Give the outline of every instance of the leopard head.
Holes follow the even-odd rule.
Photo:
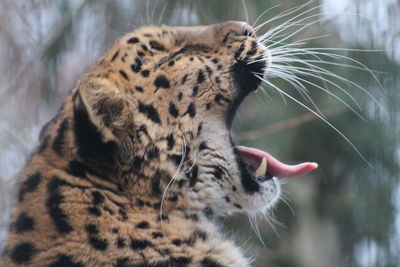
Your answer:
[[[72,96],[75,123],[74,134],[77,156],[88,165],[119,183],[124,191],[135,201],[151,203],[159,207],[161,202],[165,210],[180,209],[191,211],[201,211],[209,215],[222,215],[238,211],[262,211],[273,205],[281,195],[279,181],[273,176],[289,170],[267,153],[255,149],[235,146],[231,133],[232,122],[239,105],[247,95],[256,90],[261,81],[258,76],[263,76],[271,61],[267,50],[257,42],[253,29],[247,23],[231,21],[215,25],[190,27],[144,27],[121,38],[98,62],[86,76],[82,78]]]

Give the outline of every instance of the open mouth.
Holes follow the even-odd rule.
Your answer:
[[[254,148],[242,146],[235,146],[232,140],[232,143],[242,177],[242,182],[245,182],[245,187],[248,191],[253,192],[257,191],[259,187],[259,184],[274,178],[272,177],[289,178],[300,177],[310,172],[318,167],[318,164],[313,162],[306,162],[295,165],[289,165],[280,161],[268,153],[264,151]],[[245,62],[238,62],[232,69],[233,77],[236,82],[238,93],[236,98],[233,102],[228,113],[228,120],[227,118],[228,127],[231,128],[233,119],[240,104],[247,95],[257,89],[262,81],[254,73],[264,73],[266,62],[258,62],[255,64],[248,64]]]
[[[318,167],[317,163],[310,162],[306,162],[295,165],[289,165],[282,162],[277,159],[268,153],[264,151],[254,148],[242,146],[234,146],[235,152],[238,158],[246,167],[247,172],[252,176],[252,178],[259,182],[263,182],[268,180],[273,177],[288,178],[292,178],[302,176],[310,172]]]

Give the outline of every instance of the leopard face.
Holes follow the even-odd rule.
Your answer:
[[[80,83],[73,98],[76,124],[84,125],[80,113],[88,115],[88,119],[101,134],[96,142],[88,133],[87,126],[76,126],[75,135],[78,155],[93,167],[111,173],[117,173],[123,188],[135,201],[161,202],[162,209],[167,210],[177,208],[190,211],[202,211],[209,216],[226,214],[237,211],[261,211],[275,202],[280,195],[279,182],[270,175],[255,176],[255,170],[260,161],[249,167],[241,158],[241,154],[237,153],[231,134],[231,125],[237,109],[244,98],[259,87],[260,81],[255,74],[263,74],[269,62],[268,53],[256,40],[251,27],[241,22],[227,22],[217,25],[194,27],[145,27],[125,36],[109,51]],[[91,147],[86,146],[91,139]]]

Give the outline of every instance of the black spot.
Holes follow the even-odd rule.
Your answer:
[[[44,151],[47,147],[50,139],[50,136],[48,135],[46,135],[42,140],[40,143],[38,150],[39,153]]]
[[[193,87],[192,90],[192,96],[196,96],[198,93],[198,89],[199,89],[197,85]]]
[[[47,183],[47,189],[49,196],[46,202],[46,206],[56,228],[59,233],[64,234],[70,233],[73,229],[71,225],[70,225],[68,221],[68,217],[65,213],[60,206],[64,201],[64,197],[61,193],[61,187],[69,185],[68,183],[55,176]]]
[[[121,75],[124,79],[129,80],[129,78],[125,71],[121,70],[119,70],[120,75]]]
[[[138,58],[135,59],[135,64],[132,64],[131,67],[132,71],[136,73],[140,72],[142,65],[142,61]]]
[[[135,86],[136,91],[140,92],[144,92],[144,91],[143,87],[137,86]]]
[[[121,61],[124,62],[126,61],[126,57],[129,55],[125,52],[126,53],[122,56]]]
[[[128,218],[128,216],[125,210],[126,209],[121,208],[120,207],[118,211],[121,216],[122,216],[123,220],[127,220]]]
[[[162,214],[161,216],[157,216],[157,220],[160,221],[164,221],[169,219],[170,218],[166,215]]]
[[[141,46],[144,51],[148,51],[148,47],[144,44],[141,44]]]
[[[96,205],[100,204],[104,202],[104,196],[98,191],[93,191],[92,194],[93,200],[93,204]]]
[[[174,162],[177,166],[179,165],[182,159],[182,156],[180,155],[168,155],[168,158]]]
[[[179,101],[181,101],[183,97],[183,93],[181,92],[180,91],[177,97]]]
[[[139,39],[137,37],[134,37],[130,38],[127,42],[127,43],[134,44],[139,43]]]
[[[111,59],[111,63],[112,62],[118,57],[119,53],[119,48],[114,54]]]
[[[179,116],[179,111],[176,106],[173,102],[170,102],[169,108],[169,112],[174,118],[175,116],[175,118]]]
[[[89,235],[95,235],[99,234],[99,231],[97,225],[93,224],[89,224],[87,225],[86,225],[85,229]]]
[[[207,207],[203,209],[203,213],[206,217],[210,219],[214,216],[214,212],[213,212],[212,208],[207,206]]]
[[[207,72],[209,76],[211,76],[213,72],[211,68],[207,65],[205,67]]]
[[[64,143],[65,135],[66,132],[68,128],[68,120],[66,119],[64,119],[60,125],[57,131],[57,134],[52,145],[53,150],[59,155],[62,155],[62,151]]]
[[[230,198],[227,196],[224,197],[225,201],[229,203],[230,202]]]
[[[223,266],[212,259],[211,259],[207,257],[208,258],[204,258],[201,262],[201,267],[223,267]]]
[[[167,146],[168,150],[170,150],[174,147],[175,143],[175,140],[173,135],[172,133],[168,135],[167,138]]]
[[[225,97],[221,94],[217,94],[215,97],[215,102],[219,104],[222,104],[222,100],[223,101],[227,103],[230,103],[231,101],[227,98]]]
[[[228,37],[233,33],[230,31],[224,36],[223,41],[223,43],[226,43],[228,39]]]
[[[156,50],[163,51],[165,50],[165,47],[161,44],[158,42],[154,40],[151,40],[149,43],[149,44],[151,48]]]
[[[131,242],[131,248],[134,250],[142,250],[150,246],[152,246],[152,243],[150,241],[146,240],[132,239]]]
[[[125,245],[125,239],[121,237],[119,237],[118,239],[117,237],[116,243],[118,248],[122,248],[125,247],[126,243]]]
[[[161,203],[159,202],[157,203],[153,203],[152,205],[153,209],[158,210],[160,209],[161,205]]]
[[[197,136],[199,136],[201,133],[203,128],[203,124],[201,122],[198,126],[197,132]]]
[[[20,202],[24,200],[24,196],[28,193],[34,192],[37,188],[41,180],[41,176],[39,173],[35,173],[27,178],[21,185],[21,186],[18,197]]]
[[[14,225],[16,233],[20,233],[33,230],[34,228],[34,220],[32,217],[28,216],[26,212],[22,212],[18,217],[13,225]]]
[[[181,81],[181,85],[185,84],[187,80],[188,75],[186,74],[182,77]]]
[[[58,254],[57,256],[57,260],[50,265],[49,267],[81,267],[85,266],[80,262],[77,262],[73,261],[72,257],[68,255],[62,254]]]
[[[217,70],[222,70],[223,68],[223,64],[222,66],[221,64],[217,66]]]
[[[179,196],[176,194],[175,194],[171,197],[167,199],[172,202],[176,202],[178,200]]]
[[[103,251],[107,249],[108,245],[108,244],[107,240],[98,238],[94,236],[90,236],[89,238],[89,242],[91,246],[97,250]]]
[[[135,156],[132,163],[132,168],[137,170],[141,168],[143,162],[143,158],[138,156]]]
[[[200,142],[199,149],[200,151],[205,149],[209,149],[208,148],[207,144],[204,140],[201,144]]]
[[[170,67],[174,65],[175,63],[174,59],[173,61],[172,59],[170,62],[169,60],[168,66],[170,66]]]
[[[172,266],[181,267],[186,266],[191,263],[191,258],[182,256],[178,257],[173,257],[171,258],[171,262],[174,264],[170,266]]]
[[[150,73],[150,71],[148,70],[143,70],[141,73],[142,76],[144,77],[148,77]]]
[[[158,176],[156,176],[152,178],[151,187],[152,191],[154,195],[159,195],[161,194],[160,177]]]
[[[239,47],[240,48],[236,51],[235,56],[235,58],[238,59],[240,55],[243,51],[245,48],[245,44],[246,43],[242,42]]]
[[[242,209],[242,206],[236,203],[233,204],[236,208],[241,209]]]
[[[132,261],[127,257],[123,257],[125,258],[121,258],[117,259],[116,263],[115,263],[114,267],[132,267],[134,266],[128,262]],[[141,267],[141,266],[145,267],[142,265],[134,265],[136,267],[136,266]]]
[[[159,147],[153,146],[152,146],[147,153],[147,156],[149,160],[154,159],[159,157],[160,152],[158,148]]]
[[[198,179],[198,166],[196,165],[194,165],[191,169],[189,173],[188,172],[187,176],[189,180],[189,186],[192,187],[197,183]]]
[[[197,230],[193,232],[192,236],[196,237],[196,239],[199,238],[203,241],[204,241],[208,238],[207,233],[204,232],[199,230]]]
[[[181,246],[182,244],[182,240],[180,239],[176,239],[172,240],[172,243],[176,246]]]
[[[91,206],[93,207],[89,207],[88,206],[87,211],[93,215],[98,217],[102,215],[102,214],[99,208],[95,206]]]
[[[215,77],[215,81],[218,85],[219,83],[220,85],[221,81],[219,77]]]
[[[212,62],[216,64],[220,61],[219,60],[218,58],[214,58],[213,60],[212,58]]]
[[[222,169],[217,166],[215,166],[214,169],[213,174],[215,178],[220,179],[222,178],[223,173]]]
[[[197,81],[198,84],[204,82],[205,80],[205,76],[203,71],[201,70],[198,72]]]
[[[21,243],[17,245],[12,249],[10,253],[10,257],[13,262],[17,264],[26,264],[30,262],[34,255],[38,252],[36,248],[35,248],[33,244],[25,242],[26,243]]]
[[[160,75],[155,79],[154,84],[157,88],[163,88],[167,89],[170,88],[170,84],[168,79],[163,75]]]
[[[118,228],[114,228],[113,227],[112,232],[115,234],[119,233],[119,229]]]
[[[82,178],[86,178],[86,169],[84,165],[80,162],[76,161],[71,161],[69,164],[68,169],[65,171],[69,172],[67,173],[73,176]]]
[[[165,235],[161,232],[152,232],[152,236],[154,239],[159,238],[165,237],[163,236]]]
[[[150,226],[148,222],[146,221],[143,221],[139,222],[136,226],[136,228],[143,229],[148,229]]]
[[[198,214],[194,213],[192,214],[186,215],[185,218],[188,219],[193,220],[191,221],[197,222],[199,221],[199,217]]]
[[[186,111],[183,115],[189,114],[188,115],[193,118],[196,114],[196,108],[194,103],[192,103],[194,102],[190,103]]]
[[[139,102],[139,112],[145,114],[149,119],[155,123],[161,124],[159,123],[161,123],[157,109],[152,105],[146,105],[141,102]]]

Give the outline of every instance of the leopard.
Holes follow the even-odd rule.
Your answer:
[[[38,144],[27,161],[18,178],[18,185],[7,238],[0,259],[0,266],[155,266],[201,266],[205,267],[238,266],[244,267],[252,264],[251,258],[235,240],[222,232],[218,218],[237,213],[263,213],[277,203],[281,194],[279,174],[298,175],[311,167],[302,165],[294,171],[262,150],[236,145],[232,133],[232,124],[239,106],[248,95],[257,90],[261,82],[259,76],[268,71],[271,59],[267,49],[258,42],[254,29],[244,21],[229,21],[205,26],[143,26],[117,40],[78,81],[68,94],[58,112],[41,130]]]

